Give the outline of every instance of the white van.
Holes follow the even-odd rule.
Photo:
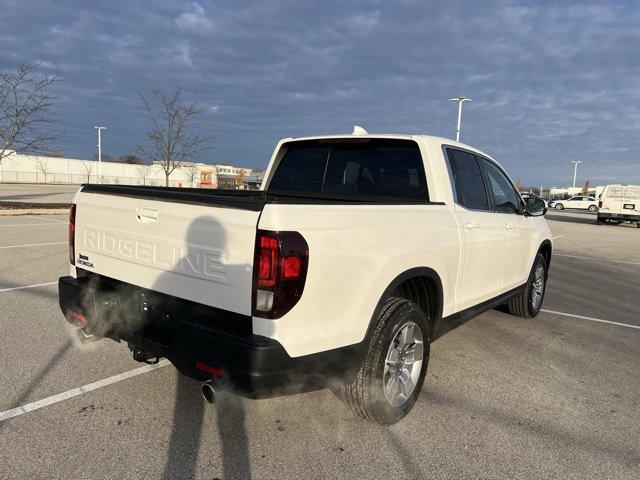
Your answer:
[[[617,223],[621,223],[625,221],[635,222],[637,227],[640,228],[640,185],[635,185],[614,184],[605,186],[599,201],[599,208],[597,220],[601,223],[606,222]]]

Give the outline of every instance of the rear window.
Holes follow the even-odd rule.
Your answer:
[[[268,190],[274,192],[298,193],[356,200],[375,201],[428,201],[428,194],[422,158],[417,144],[413,141],[384,139],[368,139],[353,141],[309,141],[293,142],[285,146],[286,150],[272,177]]]

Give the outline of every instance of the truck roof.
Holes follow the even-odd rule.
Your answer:
[[[350,134],[342,134],[324,135],[297,137],[290,137],[282,139],[281,142],[296,141],[319,140],[357,138],[367,138],[376,139],[380,138],[387,139],[412,140],[422,139],[439,145],[445,144],[459,147],[476,152],[492,159],[494,159],[484,152],[472,146],[449,138],[423,134],[390,134],[368,133],[354,133]]]

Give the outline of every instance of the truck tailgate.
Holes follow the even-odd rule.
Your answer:
[[[141,287],[241,314],[251,315],[251,295],[254,249],[257,224],[261,209],[259,205],[230,205],[218,202],[187,201],[184,192],[175,192],[181,198],[167,198],[167,190],[123,187],[89,186],[80,191],[77,197],[75,244],[76,266],[109,277]]]

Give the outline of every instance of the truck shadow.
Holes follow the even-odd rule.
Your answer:
[[[584,217],[572,216],[569,214],[574,213],[583,214],[586,212],[568,212],[568,214],[554,214],[550,212],[545,215],[545,218],[548,220],[559,222],[581,224],[595,224],[597,218],[595,214],[591,217]]]
[[[63,343],[49,360],[44,365],[31,380],[29,383],[18,396],[14,402],[12,408],[20,407],[30,397],[33,392],[46,378],[51,371],[53,369],[58,365],[64,356],[70,349],[73,343],[70,339]]]
[[[207,450],[219,443],[220,455],[222,462],[222,479],[251,479],[251,469],[248,448],[248,440],[244,424],[245,412],[242,399],[226,392],[216,392],[216,405],[209,406],[201,396],[200,383],[178,372],[176,381],[172,428],[168,444],[168,448],[163,478],[168,480],[194,478],[197,473],[199,452],[203,444],[207,444]],[[225,231],[218,221],[208,216],[200,216],[190,224],[185,240],[187,246],[214,246],[221,249],[224,254],[227,250]],[[251,269],[251,265],[230,265],[225,262],[223,266],[229,278]],[[206,409],[216,409],[217,439],[206,427],[212,423],[205,421]],[[155,283],[158,291],[176,281],[175,274],[165,273],[158,278]],[[215,459],[209,462],[200,462],[200,469],[216,466]],[[207,476],[216,477],[207,472]]]

